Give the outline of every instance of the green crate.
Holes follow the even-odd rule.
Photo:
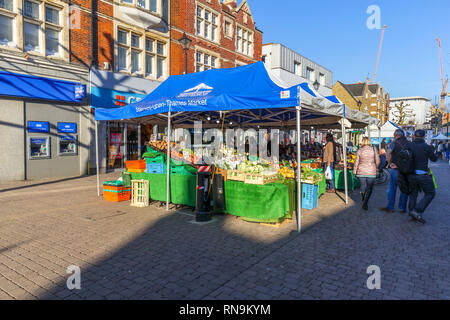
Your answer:
[[[110,186],[123,186],[123,182],[121,181],[105,181],[104,180],[103,185]]]
[[[179,166],[175,166],[171,167],[171,171],[170,169],[171,174],[177,174],[188,175],[192,175],[192,172],[187,169],[185,165],[181,165]]]
[[[162,153],[157,156],[152,158],[146,158],[146,163],[164,163],[166,160],[166,156]]]
[[[142,158],[153,158],[157,157],[160,153],[155,151],[151,152],[145,152],[142,156]]]

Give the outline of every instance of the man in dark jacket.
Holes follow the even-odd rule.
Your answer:
[[[426,144],[424,140],[425,134],[425,130],[417,130],[415,133],[413,142],[410,144],[410,148],[413,154],[415,172],[408,176],[408,180],[411,192],[409,196],[409,215],[416,220],[422,223],[426,223],[422,216],[423,213],[435,196],[435,188],[432,176],[429,172],[428,161],[436,162],[437,158],[432,147]],[[418,204],[417,201],[418,194],[421,189],[424,193],[424,196]]]
[[[388,199],[388,203],[386,207],[379,209],[389,213],[393,213],[395,209],[396,197],[398,186],[399,171],[397,166],[398,156],[404,145],[408,142],[402,129],[397,129],[394,133],[395,141],[390,144],[387,149],[386,157],[390,170],[390,174],[388,192],[387,191]],[[406,213],[406,208],[408,199],[408,195],[400,190],[400,197],[399,201],[398,206],[400,213]]]

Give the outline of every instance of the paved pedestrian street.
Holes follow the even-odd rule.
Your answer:
[[[437,178],[438,194],[423,217],[428,221],[424,226],[413,222],[403,213],[388,214],[377,210],[386,204],[386,186],[376,186],[369,212],[361,211],[359,190],[351,192],[348,206],[335,194],[323,194],[317,209],[303,212],[304,223],[302,234],[297,234],[295,220],[277,229],[243,221],[230,215],[219,215],[207,224],[196,224],[191,210],[167,210],[153,203],[147,208],[130,207],[129,202],[116,203],[104,201],[96,195],[96,176],[56,180],[45,180],[9,183],[0,186],[0,299],[450,299],[450,293],[450,181],[450,166],[443,161],[430,165]],[[366,269],[372,265],[379,266],[381,274],[381,289],[369,290],[366,284],[370,275]],[[69,266],[78,266],[81,271],[81,289],[68,290],[67,283]],[[101,176],[101,181],[119,177],[117,173]]]

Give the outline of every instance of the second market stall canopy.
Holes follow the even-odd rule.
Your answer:
[[[296,127],[297,131],[297,163],[301,163],[300,123],[310,126],[332,128],[341,127],[345,134],[345,126],[360,128],[367,126],[371,121],[370,117],[358,111],[347,109],[335,96],[323,97],[306,83],[302,83],[288,88],[277,85],[269,75],[262,62],[234,68],[209,70],[202,72],[190,74],[171,76],[152,92],[140,101],[121,108],[111,109],[95,109],[95,120],[100,121],[105,120],[128,121],[139,123],[167,124],[169,133],[172,125],[176,127],[193,127],[195,121],[203,121],[203,127],[217,127],[217,119],[221,118],[225,111],[227,119],[227,126],[232,123],[236,127],[254,127],[258,126],[283,128]],[[298,191],[297,223],[299,231],[301,227],[301,195]],[[169,186],[169,176],[170,143],[168,143],[167,154],[167,186]],[[297,189],[301,190],[300,171],[297,177]],[[167,209],[169,205],[169,196],[167,196]]]

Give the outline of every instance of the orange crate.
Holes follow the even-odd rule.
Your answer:
[[[146,169],[146,161],[144,160],[128,160],[124,162],[126,162],[126,165],[127,169]]]
[[[127,171],[129,172],[138,173],[145,172],[145,169],[136,169],[128,168]]]
[[[122,186],[103,186],[103,192],[104,200],[108,201],[119,202],[123,201],[130,200],[131,196],[131,188],[126,188]]]

